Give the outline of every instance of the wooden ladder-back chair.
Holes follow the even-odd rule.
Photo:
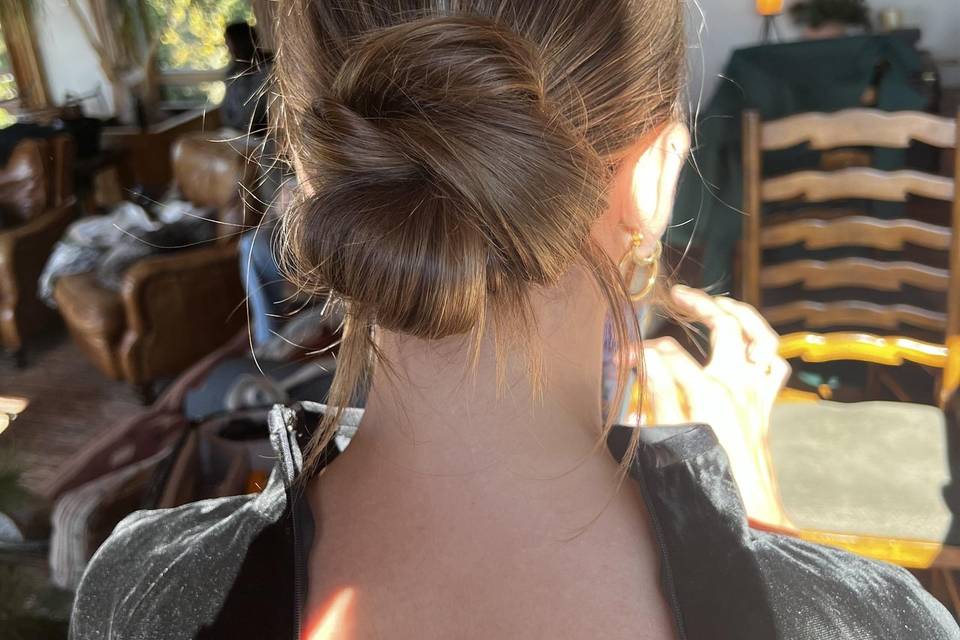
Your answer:
[[[740,284],[743,299],[757,307],[774,327],[798,322],[815,332],[842,326],[842,333],[799,332],[781,337],[781,355],[810,363],[851,360],[896,367],[908,361],[943,371],[936,406],[898,402],[828,402],[813,394],[787,390],[773,411],[768,442],[785,508],[804,538],[909,567],[932,569],[939,595],[960,612],[960,596],[950,571],[960,568],[960,402],[960,202],[956,192],[960,179],[960,134],[956,120],[915,112],[888,113],[861,108],[829,114],[807,113],[764,124],[755,112],[747,112],[743,119],[744,217]],[[884,171],[859,166],[831,172],[805,171],[763,179],[762,154],[806,143],[815,151],[857,146],[906,149],[915,140],[953,153],[953,178],[908,170]],[[856,214],[762,216],[764,203],[800,202],[812,205],[845,199],[905,202],[910,194],[951,203],[950,228],[904,218],[887,220]],[[887,292],[888,299],[908,285],[945,295],[945,312],[908,303],[884,304],[867,301],[791,301],[781,304],[765,305],[764,289],[800,284],[804,292],[846,287]],[[801,259],[763,267],[763,251],[799,245],[810,251],[848,247],[895,252],[909,245],[949,253],[949,269],[906,260],[884,261],[869,258]],[[896,335],[905,325],[945,336],[936,342]]]
[[[857,146],[906,149],[913,140],[953,151],[955,171],[960,171],[956,121],[919,112],[890,113],[864,109],[852,109],[830,114],[808,113],[762,124],[756,112],[746,112],[743,124],[744,201],[741,283],[743,300],[757,307],[774,326],[800,321],[810,328],[851,325],[889,332],[904,324],[947,335],[960,335],[960,279],[949,275],[960,270],[960,241],[950,228],[909,219],[886,220],[862,215],[832,215],[828,209],[819,216],[804,214],[773,224],[763,224],[763,203],[778,203],[798,199],[814,204],[843,199],[904,202],[910,194],[952,203],[952,228],[960,228],[960,201],[955,196],[954,179],[907,170],[887,171],[857,167],[830,172],[802,171],[763,180],[762,152],[784,150],[806,142],[815,151]],[[764,305],[763,289],[786,286],[799,283],[807,290],[853,287],[896,292],[906,284],[947,295],[947,314],[908,304],[885,305],[854,301],[827,303],[798,301],[778,306]],[[764,267],[761,260],[763,251],[801,244],[809,251],[851,247],[899,252],[908,244],[935,251],[950,251],[950,271],[905,260],[884,262],[860,257],[835,260],[800,260]]]

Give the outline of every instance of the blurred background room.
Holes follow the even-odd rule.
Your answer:
[[[273,34],[270,0],[0,0],[0,638],[66,638],[72,594],[91,556],[118,522],[132,511],[260,490],[272,466],[264,416],[274,403],[323,402],[335,365],[338,317],[325,299],[298,290],[286,281],[275,253],[277,218],[290,202],[292,176],[269,129]],[[689,88],[683,105],[695,139],[665,243],[659,288],[676,281],[749,302],[776,328],[794,373],[774,412],[766,443],[785,509],[803,538],[906,566],[956,615],[960,612],[960,490],[952,480],[960,452],[960,213],[957,115],[960,108],[960,1],[939,0],[691,0],[688,10]],[[706,352],[702,331],[675,321],[654,301],[641,310],[646,338],[674,336],[694,354]],[[622,406],[607,407],[624,423],[656,424],[656,408],[642,403],[637,376]]]

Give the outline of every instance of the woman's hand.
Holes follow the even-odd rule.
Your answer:
[[[768,455],[767,435],[771,410],[779,392],[789,376],[790,367],[778,354],[779,337],[752,307],[728,298],[712,297],[701,291],[677,285],[671,292],[672,300],[690,319],[706,326],[710,332],[711,354],[706,366],[702,366],[672,338],[663,338],[644,342],[643,357],[645,395],[643,401],[651,406],[650,413],[658,424],[698,422],[710,425],[727,454],[749,517],[758,522],[780,528],[792,528],[783,511]]]

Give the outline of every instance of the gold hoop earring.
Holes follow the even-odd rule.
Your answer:
[[[659,265],[663,246],[659,240],[650,254],[646,255],[642,253],[643,234],[635,231],[632,235],[631,247],[619,263],[620,271],[626,285],[631,301],[638,302],[647,296],[655,286],[659,273]],[[642,278],[642,283],[639,290],[631,289],[637,279],[641,270],[646,271],[646,275]]]

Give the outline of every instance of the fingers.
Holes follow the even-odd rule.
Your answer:
[[[747,351],[747,359],[752,362],[765,365],[777,357],[779,349],[779,336],[753,307],[745,303],[724,297],[714,298],[718,306],[738,320],[748,346]]]
[[[677,286],[671,292],[675,301],[711,330],[712,354],[707,368],[713,377],[728,383],[738,381],[751,385],[766,406],[770,406],[789,377],[791,369],[788,363],[779,356],[779,337],[762,316],[750,305],[728,298],[710,296],[703,291]]]
[[[702,322],[710,330],[711,350],[710,364],[720,363],[726,368],[737,368],[746,361],[747,342],[739,319],[721,307],[713,297],[699,290],[678,285],[671,288],[671,295],[674,301],[697,321]]]
[[[736,318],[740,323],[748,345],[746,355],[748,362],[754,364],[761,376],[759,393],[767,405],[771,406],[790,376],[791,368],[787,361],[779,356],[779,336],[755,308],[745,303],[728,298],[715,298],[718,305]]]
[[[725,369],[732,369],[742,362],[758,365],[765,368],[778,357],[779,345],[779,336],[753,307],[730,298],[709,296],[705,292],[678,286],[672,291],[674,299],[687,309],[710,329],[713,354],[711,365],[720,361]]]

